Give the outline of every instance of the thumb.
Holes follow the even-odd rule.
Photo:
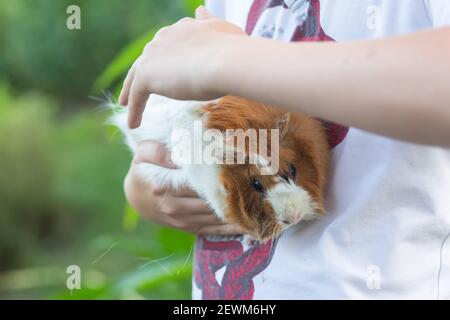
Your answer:
[[[209,12],[204,6],[200,6],[196,9],[195,14],[195,18],[199,20],[204,20],[217,18]]]
[[[134,162],[138,164],[141,163],[149,163],[161,166],[170,169],[177,169],[177,166],[172,162],[171,158],[171,154],[167,148],[163,145],[157,142],[148,140],[142,142],[138,144],[134,159]]]

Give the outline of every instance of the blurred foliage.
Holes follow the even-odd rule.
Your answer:
[[[133,62],[137,59],[147,43],[152,39],[154,35],[162,26],[161,24],[142,36],[133,41],[120,52],[98,78],[94,84],[94,93],[109,87],[117,81],[131,66]],[[184,0],[184,5],[188,12],[192,15],[196,8],[204,2],[200,0]],[[117,94],[119,87],[113,91]]]
[[[51,102],[35,95],[28,95],[15,100],[9,95],[6,89],[2,88],[0,92],[0,145],[1,152],[0,161],[0,258],[0,268],[7,268],[26,261],[22,261],[34,250],[28,245],[37,242],[42,242],[48,239],[59,237],[58,233],[67,217],[58,213],[57,205],[51,193],[53,159],[50,146],[50,138],[52,134],[49,124],[55,113],[55,107]]]
[[[18,1],[0,1],[1,22],[0,27],[0,47],[9,49],[0,51],[3,72],[14,85],[23,88],[32,88],[65,97],[77,99],[88,92],[97,76],[124,45],[152,26],[160,26],[186,14],[184,1],[149,0],[145,1],[99,0],[18,0]],[[66,8],[71,4],[79,5],[81,9],[81,30],[74,31],[66,28]]]
[[[105,89],[109,87],[117,81],[130,67],[134,61],[138,58],[146,44],[152,39],[158,28],[157,28],[140,37],[132,42],[121,51],[95,81],[93,87],[94,92],[98,92]],[[117,90],[118,89],[114,90],[117,96]]]
[[[28,298],[81,299],[190,299],[193,236],[140,221],[137,213],[126,204],[122,189],[123,179],[129,166],[130,156],[117,130],[105,125],[108,113],[95,102],[86,102],[85,98],[95,90],[116,89],[128,68],[139,54],[146,43],[160,27],[192,13],[202,1],[196,0],[167,1],[163,0],[58,0],[0,1],[0,79],[4,84],[0,86],[0,299]],[[66,9],[69,4],[78,4],[82,11],[82,30],[70,31],[65,27]],[[79,265],[82,271],[82,289],[70,291],[66,288],[66,268],[70,265]]]
[[[122,189],[123,180],[130,161],[129,152],[122,142],[121,136],[115,129],[104,126],[108,113],[101,111],[79,113],[66,119],[57,119],[55,103],[43,96],[32,92],[14,98],[3,86],[0,92],[0,168],[0,293],[0,298],[18,298],[50,295],[56,298],[189,298],[193,240],[192,236],[146,223],[139,223],[136,213],[126,204]],[[79,265],[85,274],[82,290],[70,293],[65,287],[66,267],[72,264]],[[27,266],[25,270],[4,271],[21,266]],[[151,263],[165,257],[164,261]],[[114,244],[114,248],[107,251]]]

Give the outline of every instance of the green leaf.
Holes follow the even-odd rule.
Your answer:
[[[184,4],[186,8],[187,11],[193,14],[195,11],[195,9],[201,5],[203,5],[204,1],[202,0],[184,0]]]
[[[185,259],[172,259],[162,262],[156,262],[159,261],[154,259],[155,263],[148,262],[148,266],[143,265],[137,270],[126,275],[119,281],[115,285],[115,290],[118,292],[125,292],[129,290],[144,291],[153,290],[166,284],[172,282],[177,282],[190,279],[192,275],[192,266],[188,259],[184,258]]]
[[[56,267],[42,267],[36,268],[14,270],[0,273],[0,292],[5,291],[13,291],[55,286],[64,283],[65,277],[64,269]]]
[[[127,203],[124,216],[122,225],[125,231],[130,232],[135,230],[137,226],[139,220],[139,216],[135,210]]]
[[[160,28],[159,27],[152,30],[135,40],[124,48],[113,60],[109,65],[103,72],[96,80],[94,84],[93,89],[94,93],[99,93],[99,92],[108,88],[113,85],[115,81],[116,81],[127,72],[134,62],[139,56],[147,43],[152,40],[155,34]]]
[[[95,80],[93,87],[93,92],[98,93],[110,87],[122,76],[127,72],[134,62],[139,56],[147,43],[153,38],[155,34],[162,26],[159,26],[151,30],[128,45],[118,54],[100,76]],[[184,0],[184,5],[189,15],[193,15],[196,8],[205,2],[202,0]]]

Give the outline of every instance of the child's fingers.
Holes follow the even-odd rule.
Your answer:
[[[172,196],[176,197],[187,198],[199,198],[199,195],[189,187],[181,187],[183,188],[179,188],[171,190],[169,192]]]
[[[134,160],[135,163],[149,163],[158,165],[166,168],[173,169],[177,169],[177,167],[171,160],[171,153],[167,150],[165,146],[157,142],[148,140],[149,141],[144,141],[139,144],[137,148],[136,153]]]
[[[129,110],[128,119],[128,125],[130,129],[134,129],[139,127],[141,123],[143,114],[145,107],[150,95],[148,91],[141,87],[141,85],[138,81],[134,81],[131,85],[128,103]]]
[[[195,18],[201,20],[212,19],[217,18],[209,12],[204,6],[200,6],[196,9],[195,14]]]
[[[216,235],[235,235],[248,234],[248,232],[239,226],[238,225],[230,224],[223,224],[221,225],[209,225],[200,227],[197,231],[196,234],[203,235],[209,235],[207,234]]]
[[[218,218],[214,214],[210,207],[203,201],[197,198],[185,198],[175,197],[167,193],[166,193],[160,198],[160,202],[158,203],[160,211],[173,219],[179,221],[187,222],[191,222],[190,224],[198,227],[202,225],[206,225],[208,222],[194,224],[196,223],[192,223],[197,219],[192,217],[199,216],[205,216],[201,219],[205,219],[211,224],[224,223],[222,222],[217,222]]]
[[[131,85],[133,81],[135,73],[135,64],[133,64],[133,65],[128,72],[123,85],[122,89],[120,93],[119,100],[120,105],[125,106],[128,104],[128,99],[130,91]]]
[[[193,215],[189,217],[187,217],[186,221],[193,224],[191,225],[196,226],[195,231],[199,230],[203,227],[201,226],[206,227],[206,226],[211,227],[222,227],[226,225],[224,222],[219,219],[212,213],[207,213],[209,214],[201,214]]]

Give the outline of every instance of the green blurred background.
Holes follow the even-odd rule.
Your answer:
[[[202,0],[7,0],[0,3],[0,299],[190,299],[193,237],[179,232],[159,227],[139,218],[127,204],[123,194],[122,184],[131,158],[117,130],[104,124],[110,113],[99,106],[116,94],[126,71],[156,30],[184,16],[190,16]],[[81,8],[81,30],[70,30],[66,27],[67,7],[74,4]],[[69,290],[66,285],[67,269],[71,264],[81,267],[81,290]]]

